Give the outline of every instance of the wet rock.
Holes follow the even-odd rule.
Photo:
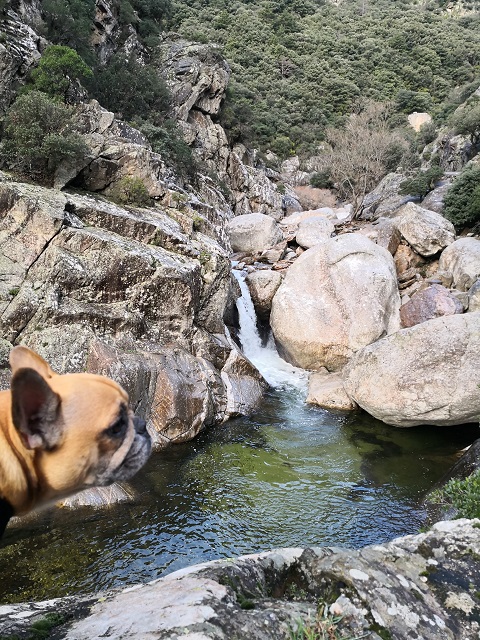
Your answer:
[[[249,288],[251,296],[257,315],[264,321],[269,319],[273,298],[282,281],[282,276],[278,271],[274,271],[270,270],[259,270],[253,272],[246,277],[246,282]]]
[[[438,523],[428,532],[396,539],[391,542],[356,550],[344,550],[336,548],[281,549],[235,559],[219,560],[180,570],[152,583],[105,594],[98,602],[80,597],[33,604],[9,605],[0,609],[0,623],[5,634],[20,634],[48,612],[57,611],[72,619],[55,632],[66,640],[89,640],[102,637],[138,640],[154,637],[159,639],[224,640],[231,637],[240,640],[288,640],[304,626],[313,630],[317,626],[340,637],[367,637],[372,640],[418,638],[425,640],[463,640],[477,638],[480,631],[478,593],[480,545],[479,521],[459,520]]]
[[[389,333],[398,329],[400,302],[393,259],[389,253],[360,234],[340,235],[308,250],[299,257],[288,271],[282,284],[276,293],[272,303],[271,325],[277,344],[283,355],[289,362],[307,369],[318,369],[324,366],[330,370],[336,370],[343,366],[355,351]]]
[[[228,225],[229,236],[232,250],[238,252],[255,253],[274,246],[283,239],[283,234],[273,218],[265,215],[256,213],[257,214],[248,214],[236,217],[231,220]]]
[[[458,289],[462,291],[468,291],[480,276],[480,241],[474,238],[466,237],[457,240],[443,251],[440,257],[439,266],[439,270],[451,272],[453,279],[453,285]]]
[[[426,257],[433,256],[450,244],[454,242],[455,238],[455,229],[451,222],[448,221],[437,213],[425,209],[414,203],[408,203],[399,209],[393,218],[393,222],[402,236],[415,251],[422,256]]]
[[[410,327],[441,316],[463,313],[464,307],[462,303],[444,287],[438,284],[433,285],[417,293],[405,304],[400,309],[401,322],[403,327]]]
[[[316,405],[329,410],[351,411],[357,409],[358,405],[350,399],[345,390],[341,375],[337,373],[329,373],[326,369],[322,371],[313,373],[309,377],[308,395],[306,401],[307,403]]]
[[[257,408],[268,386],[266,382],[256,368],[237,350],[233,349],[226,363],[221,372],[221,377],[226,390],[226,407],[224,417],[225,420],[240,415],[248,415]]]
[[[478,421],[480,409],[477,374],[480,364],[480,312],[459,315],[443,316],[394,333],[358,351],[344,368],[344,380],[347,393],[365,410],[376,418],[398,427],[407,427],[424,424],[441,425],[454,425]]]

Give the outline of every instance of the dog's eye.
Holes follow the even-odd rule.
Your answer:
[[[115,422],[112,426],[105,430],[105,434],[110,437],[117,438],[125,434],[126,426],[126,422],[121,418]]]

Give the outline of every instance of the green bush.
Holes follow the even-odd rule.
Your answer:
[[[152,201],[142,179],[135,177],[126,176],[119,181],[111,192],[111,197],[116,203],[141,207],[146,207],[150,206]]]
[[[199,168],[191,147],[185,141],[181,131],[174,121],[167,119],[160,126],[153,123],[149,120],[143,120],[135,121],[135,126],[146,136],[155,152],[160,154],[167,165],[173,167],[181,177],[193,179]]]
[[[327,168],[323,170],[316,173],[311,176],[310,181],[310,185],[315,188],[324,189],[328,189],[334,187],[331,178],[331,169]]]
[[[153,67],[141,64],[132,56],[128,59],[122,54],[117,54],[112,58],[107,66],[97,69],[93,79],[89,86],[91,92],[104,107],[119,114],[124,119],[130,121],[135,117],[144,118],[150,116],[158,120],[164,119],[170,110],[171,98],[170,93],[164,81]]]
[[[92,78],[93,74],[91,70],[77,53],[76,51],[67,46],[57,45],[53,45],[45,49],[36,69],[33,70],[30,75],[31,84],[27,86],[27,90],[32,90],[44,92],[51,97],[58,97],[67,102],[68,91],[72,84],[76,82],[80,83],[88,78]]]
[[[92,26],[95,14],[95,0],[43,0],[42,5],[46,37],[55,44],[66,45],[76,50],[82,58],[93,63],[94,57],[90,42]]]
[[[443,215],[457,227],[462,227],[475,224],[480,221],[480,165],[471,165],[466,167],[458,177],[454,181],[445,198],[444,203]]]
[[[424,171],[420,171],[414,176],[402,182],[400,186],[399,193],[405,195],[419,196],[422,198],[426,196],[435,186],[436,182],[443,176],[443,170],[438,166],[434,165]]]
[[[443,502],[455,508],[457,512],[456,518],[480,518],[480,471],[478,470],[464,480],[452,479],[441,489],[436,491],[432,497],[435,502]]]
[[[0,159],[8,168],[32,178],[47,182],[51,180],[56,169],[64,160],[88,154],[88,150],[81,136],[76,132],[72,119],[73,112],[71,108],[53,100],[43,93],[36,91],[32,91],[17,98],[7,113],[4,124],[4,134],[0,148]]]

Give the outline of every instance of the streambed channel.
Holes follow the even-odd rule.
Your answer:
[[[238,418],[201,433],[195,440],[155,454],[131,483],[135,494],[132,501],[104,509],[80,508],[76,510],[51,509],[6,530],[0,549],[0,603],[47,599],[78,593],[88,593],[150,581],[191,564],[281,547],[330,546],[354,547],[383,542],[400,535],[418,532],[426,520],[421,504],[424,495],[458,458],[458,452],[478,437],[478,425],[451,428],[429,427],[398,429],[379,422],[363,413],[337,414],[304,404],[303,373],[286,366],[286,377],[278,372],[277,354],[266,353],[266,374],[274,385],[253,417]]]

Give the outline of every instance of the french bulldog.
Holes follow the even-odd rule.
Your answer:
[[[0,391],[0,537],[12,515],[20,516],[91,486],[103,486],[131,478],[147,460],[151,450],[151,439],[146,429],[145,421],[134,416],[128,406],[129,396],[116,382],[103,376],[85,373],[57,375],[46,361],[33,351],[23,346],[17,346],[9,353],[12,376],[10,391]]]

